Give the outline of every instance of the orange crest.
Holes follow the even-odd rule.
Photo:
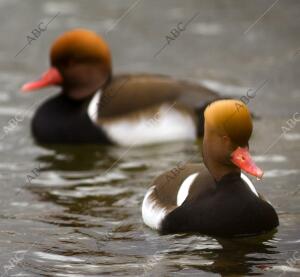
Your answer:
[[[250,113],[246,105],[242,102],[238,100],[231,99],[222,100],[216,101],[211,104],[206,108],[205,113],[205,120],[219,133],[228,135],[233,142],[240,146],[246,146],[250,137],[252,133],[252,121]]]
[[[51,65],[56,66],[64,61],[73,60],[84,60],[99,61],[108,67],[109,70],[111,70],[111,56],[109,48],[105,41],[99,36],[94,32],[88,30],[82,29],[74,29],[63,34],[54,42],[50,52]]]

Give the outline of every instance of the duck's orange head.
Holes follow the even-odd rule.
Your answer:
[[[246,105],[238,100],[228,99],[226,100],[219,100],[214,102],[207,107],[204,114],[205,120],[205,128],[203,144],[203,151],[204,159],[210,158],[227,165],[233,164],[248,173],[257,177],[262,178],[263,172],[260,168],[256,166],[249,153],[248,144],[253,129],[251,115]]]
[[[105,85],[111,75],[111,57],[109,49],[105,41],[94,32],[83,29],[75,29],[65,33],[56,39],[51,48],[50,57],[51,66],[49,70],[43,74],[39,80],[27,83],[22,88],[23,91],[30,91],[54,85],[58,85],[63,87],[63,92],[73,99],[82,99],[90,96],[95,93],[98,89]]]

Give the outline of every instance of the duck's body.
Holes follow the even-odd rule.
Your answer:
[[[171,178],[170,172],[164,173],[155,180],[152,187],[148,191],[144,200],[142,210],[144,222],[149,226],[163,233],[196,232],[215,236],[226,237],[241,235],[254,235],[274,229],[278,224],[278,217],[273,207],[258,194],[250,180],[246,175],[237,173],[230,174],[223,176],[221,180],[216,182],[203,164],[188,164],[181,167],[185,168],[175,178]]]
[[[62,88],[60,94],[42,105],[35,114],[32,125],[33,134],[36,140],[41,143],[107,143],[123,145],[134,145],[158,143],[177,140],[193,140],[199,135],[203,135],[203,110],[208,103],[218,98],[217,94],[202,86],[160,75],[142,74],[117,76],[112,74],[112,63],[109,48],[105,41],[95,33],[84,29],[75,29],[64,34],[57,39],[52,46],[50,53],[51,67],[38,81],[28,83],[23,86],[23,91],[30,91],[56,84]]]
[[[199,165],[193,164],[182,165],[157,177],[143,199],[142,216],[146,225],[163,233],[192,232],[199,232],[204,234],[223,237],[253,235],[263,233],[271,230],[278,226],[278,217],[273,207],[258,194],[253,184],[247,176],[241,173],[241,169],[258,178],[262,177],[263,171],[256,166],[249,153],[249,141],[252,131],[252,122],[250,113],[246,105],[240,101],[234,100],[221,100],[213,102],[204,111],[204,134],[202,151],[204,163]]]
[[[32,122],[32,129],[35,139],[40,142],[49,143],[107,143],[123,145],[160,143],[175,140],[193,140],[203,135],[203,112],[207,104],[218,98],[217,94],[199,85],[190,82],[177,80],[170,77],[161,75],[140,74],[138,75],[124,75],[116,76],[101,90],[83,101],[72,100],[63,93],[48,100],[37,111]]]

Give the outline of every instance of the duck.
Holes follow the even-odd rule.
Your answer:
[[[166,75],[141,73],[112,75],[112,60],[109,46],[101,36],[91,30],[83,29],[72,29],[59,36],[53,43],[50,50],[50,68],[37,80],[25,83],[20,90],[24,92],[30,92],[53,86],[61,87],[61,91],[48,99],[38,107],[34,114],[31,124],[32,135],[38,143],[77,144],[84,143],[101,144],[110,144],[127,146],[159,143],[182,140],[194,140],[203,135],[203,111],[207,104],[219,98],[219,94],[194,82],[176,79]]]
[[[262,195],[258,193],[253,183],[246,173],[261,179],[263,175],[263,171],[255,163],[249,152],[249,141],[253,127],[251,115],[245,103],[239,100],[231,99],[215,100],[205,108],[204,115],[204,132],[202,148],[203,163],[196,163],[180,162],[178,166],[161,174],[155,179],[146,193],[142,203],[142,214],[143,222],[151,228],[163,234],[178,233],[185,233],[189,232],[218,237],[227,237],[250,236],[266,233],[272,230],[274,231],[279,224],[278,216],[274,208]]]

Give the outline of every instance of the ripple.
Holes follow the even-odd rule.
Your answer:
[[[18,171],[23,171],[27,169],[27,166],[25,162],[22,162],[18,163],[0,163],[0,170],[7,170],[15,172]]]
[[[292,267],[285,265],[281,265],[277,266],[278,265],[274,266],[273,266],[271,270],[274,271],[278,272],[279,271],[283,272],[282,273],[286,272],[293,273],[291,272],[300,273],[300,268]]]
[[[8,94],[8,93],[5,92],[0,90],[0,102],[7,102],[10,98]]]
[[[110,172],[88,178],[72,179],[66,179],[57,172],[43,172],[40,178],[32,180],[31,183],[32,184],[39,186],[49,186],[54,187],[52,186],[58,187],[82,185],[82,184],[93,185],[99,183],[107,183],[114,181],[118,181],[127,179],[127,176],[121,173]]]
[[[222,83],[215,80],[210,80],[206,79],[208,80],[203,80],[201,83],[208,88],[218,92],[222,92],[222,94],[229,95],[234,95],[241,96],[245,94],[249,88],[238,86],[231,85]]]
[[[129,190],[126,188],[121,188],[109,186],[103,186],[99,187],[77,187],[76,190],[55,190],[51,191],[51,194],[61,196],[66,196],[74,198],[83,198],[89,196],[113,196],[122,194],[127,192]]]
[[[279,162],[283,162],[287,161],[287,158],[285,156],[279,155],[262,155],[260,156],[255,156],[253,157],[254,161],[259,162],[273,162],[277,163]]]
[[[192,24],[191,28],[189,29],[191,33],[199,35],[207,35],[205,36],[219,35],[223,30],[221,25],[216,23],[215,23],[199,22],[201,23],[196,23]]]
[[[300,133],[287,133],[284,135],[284,139],[289,141],[293,141],[300,140]]]
[[[65,256],[56,254],[52,254],[44,252],[34,252],[34,254],[40,258],[47,259],[47,260],[51,260],[63,262],[83,262],[86,260],[78,258],[69,256]]]
[[[275,170],[271,170],[265,171],[264,176],[265,177],[269,178],[280,177],[288,176],[294,174],[298,174],[300,171],[297,169],[273,169]]]
[[[142,162],[136,162],[132,161],[132,162],[121,163],[119,166],[120,169],[125,170],[131,171],[132,170],[139,170],[146,169],[147,167],[146,163]]]
[[[58,13],[58,12],[64,14],[74,14],[78,12],[78,9],[74,3],[68,2],[47,2],[43,5],[43,9],[46,14],[50,15],[54,15]]]
[[[276,151],[256,156],[255,160],[266,165],[266,180],[260,183],[260,189],[271,200],[280,216],[280,225],[268,241],[259,242],[246,237],[243,241],[223,240],[196,234],[162,235],[146,227],[142,221],[140,208],[145,192],[153,179],[162,172],[174,168],[179,161],[193,161],[198,162],[202,159],[197,145],[189,142],[134,148],[123,157],[126,148],[76,145],[71,147],[38,145],[30,135],[29,118],[33,114],[29,112],[17,132],[0,141],[1,158],[0,169],[1,192],[0,203],[0,261],[2,266],[8,263],[17,251],[28,251],[21,263],[6,276],[142,276],[219,276],[279,275],[286,269],[286,276],[299,275],[298,268],[287,263],[293,252],[299,250],[300,197],[299,188],[299,149],[300,131],[296,127],[284,136],[287,147],[278,147]],[[237,44],[233,42],[251,22],[264,7],[265,3],[258,1],[244,5],[204,1],[200,6],[195,0],[185,4],[162,1],[152,4],[141,1],[136,9],[131,9],[137,0],[117,1],[72,1],[68,0],[30,1],[0,0],[4,29],[0,54],[1,68],[0,116],[3,128],[12,117],[25,111],[36,100],[34,111],[46,97],[53,97],[58,91],[54,87],[37,94],[18,94],[19,86],[47,65],[48,46],[59,33],[74,27],[89,28],[103,34],[122,16],[126,15],[118,27],[107,38],[117,61],[117,71],[144,71],[166,73],[175,76],[195,76],[205,80],[201,83],[226,95],[239,97],[246,94],[248,87],[258,85],[275,63],[278,52],[282,54],[278,64],[293,60],[289,55],[295,47],[299,17],[295,6],[281,1],[282,11],[273,13],[269,23],[254,27],[245,41]],[[255,114],[261,109],[265,115],[256,125],[261,132],[276,137],[287,114],[296,109],[299,92],[299,77],[286,71],[287,78],[282,78],[282,89],[274,82],[250,105]],[[169,53],[152,63],[146,50],[156,46],[160,30],[166,35],[179,21],[185,22],[198,11],[200,15],[187,28],[185,37],[176,41]],[[16,59],[12,59],[27,34],[42,21],[46,22],[60,13],[49,26],[48,32]],[[37,164],[41,164],[41,174],[30,184],[24,184],[26,176]],[[249,44],[251,37],[258,38],[268,33],[268,43]],[[285,38],[276,44],[276,31],[286,27]],[[255,136],[254,143],[259,150],[266,146],[265,139]],[[292,73],[296,65],[291,63],[285,68]],[[137,44],[149,41],[146,49]],[[194,69],[202,65],[203,71]],[[236,46],[231,49],[227,48],[231,44]],[[270,49],[270,43],[277,46]],[[278,90],[288,92],[282,95]]]
[[[19,116],[26,117],[30,118],[33,114],[34,113],[26,110],[24,109],[26,108],[21,109],[23,108],[7,107],[3,107],[3,105],[0,109],[0,115],[13,116]]]
[[[174,7],[176,8],[170,8],[168,11],[168,17],[171,19],[175,20],[179,20],[183,18],[184,18],[184,11],[183,9],[179,7]]]

